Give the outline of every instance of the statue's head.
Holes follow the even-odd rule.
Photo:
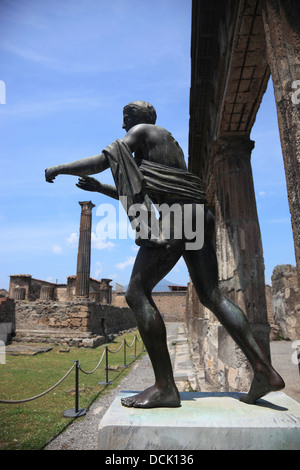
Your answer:
[[[125,106],[123,110],[124,120],[123,124],[123,128],[127,131],[137,124],[145,123],[150,124],[155,124],[156,120],[156,111],[154,107],[150,103],[143,101],[134,101]]]

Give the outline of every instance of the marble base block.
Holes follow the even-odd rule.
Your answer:
[[[240,393],[181,392],[181,408],[157,408],[149,409],[127,408],[121,405],[121,398],[138,392],[120,392],[100,422],[98,433],[98,450],[234,450],[300,450],[300,404],[281,392],[271,393],[258,401],[256,405],[248,405],[238,400]]]

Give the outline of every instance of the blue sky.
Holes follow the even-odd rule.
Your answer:
[[[0,0],[0,58],[1,62],[0,79],[6,84],[6,104],[0,104],[0,131],[1,153],[0,189],[1,193],[0,220],[0,288],[8,288],[10,274],[28,273],[37,278],[66,283],[67,276],[76,274],[76,266],[80,208],[78,201],[91,200],[95,205],[93,212],[91,276],[97,278],[112,278],[114,283],[127,284],[137,251],[133,239],[100,240],[97,228],[100,221],[99,206],[114,203],[118,215],[118,205],[103,195],[83,191],[76,187],[77,178],[73,176],[58,176],[53,185],[44,181],[44,168],[100,153],[104,147],[125,134],[122,128],[122,110],[124,105],[133,100],[147,100],[155,106],[158,116],[157,124],[167,128],[179,142],[187,158],[189,113],[191,0],[84,0],[51,0],[46,1],[26,0]],[[272,86],[270,85],[264,99],[251,136],[256,143],[252,156],[252,163],[266,267],[266,281],[270,279],[274,267],[278,264],[295,264],[294,252],[283,165]],[[185,264],[181,260],[167,277],[172,282],[185,285],[189,279]],[[109,171],[98,176],[103,182],[112,183],[112,178]]]

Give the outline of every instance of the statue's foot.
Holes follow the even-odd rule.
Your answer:
[[[284,388],[285,384],[283,380],[277,372],[273,369],[267,373],[268,374],[260,372],[255,375],[252,382],[249,393],[245,395],[240,396],[239,399],[241,401],[248,404],[255,404],[258,399],[262,397],[271,392],[278,391]]]
[[[122,404],[122,405],[127,407],[144,408],[167,407],[180,407],[180,398],[179,393],[176,387],[171,387],[167,389],[160,389],[155,385],[152,386],[146,389],[146,390],[135,395],[120,399]]]

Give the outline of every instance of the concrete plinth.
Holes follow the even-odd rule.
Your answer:
[[[98,433],[98,450],[233,450],[300,450],[300,404],[281,392],[271,393],[264,398],[259,400],[256,405],[248,405],[240,402],[238,393],[204,393],[185,392],[181,393],[182,406],[178,408],[160,408],[148,409],[126,408],[121,405],[121,398],[138,392],[121,392],[118,396],[100,422]]]

